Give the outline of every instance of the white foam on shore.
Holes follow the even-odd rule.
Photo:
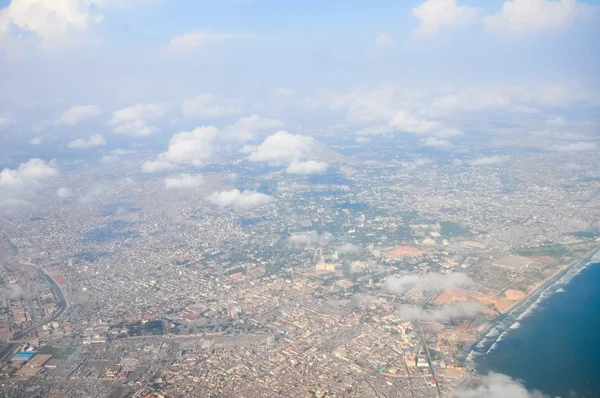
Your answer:
[[[505,321],[511,321],[511,317],[513,313],[520,310],[521,305],[514,309],[508,314],[508,319],[494,326],[475,347],[481,350],[491,342],[493,341],[489,349],[485,353],[471,350],[466,359],[467,364],[473,365],[476,356],[486,355],[493,351],[497,345],[511,329],[518,329],[521,325],[520,321],[530,316],[543,302],[549,298],[556,292],[565,292],[564,287],[577,275],[594,263],[600,263],[600,249],[591,258],[587,263],[579,268],[575,272],[573,268],[569,270],[557,280],[543,291],[536,300],[523,311],[518,318],[507,327]]]

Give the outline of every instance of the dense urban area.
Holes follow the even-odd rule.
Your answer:
[[[362,397],[442,397],[479,377],[469,358],[496,320],[600,247],[600,180],[592,174],[600,164],[595,152],[579,154],[576,160],[568,153],[529,151],[506,154],[501,149],[479,156],[449,152],[414,155],[401,140],[382,137],[368,142],[324,145],[304,163],[325,164],[320,173],[292,173],[274,162],[254,162],[260,147],[245,158],[227,150],[198,176],[192,167],[174,181],[168,172],[143,173],[154,157],[147,150],[121,155],[124,162],[61,168],[61,174],[42,188],[26,210],[2,212],[0,243],[0,336],[1,342],[0,397]]]

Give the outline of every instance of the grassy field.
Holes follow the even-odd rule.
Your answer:
[[[45,345],[39,353],[42,354],[49,354],[53,356],[55,358],[61,359],[62,358],[66,358],[72,354],[75,350],[75,348],[73,347],[57,347],[49,345]]]
[[[555,258],[559,258],[569,253],[570,250],[565,245],[559,244],[546,244],[539,246],[533,247],[519,248],[512,250],[513,254],[530,257],[547,256]]]

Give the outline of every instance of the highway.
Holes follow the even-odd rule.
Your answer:
[[[24,266],[29,266],[34,267],[43,279],[49,284],[54,295],[58,303],[58,309],[50,318],[43,319],[27,328],[15,334],[12,339],[0,352],[0,361],[4,360],[6,356],[10,354],[16,347],[19,343],[17,342],[21,340],[29,334],[37,329],[37,328],[50,323],[57,319],[66,309],[69,306],[62,290],[56,281],[42,268],[38,268],[31,264],[26,264],[19,261],[19,265]],[[13,244],[10,235],[3,231],[4,235],[8,238],[12,245],[16,250],[16,256],[19,257],[19,250],[17,246]]]

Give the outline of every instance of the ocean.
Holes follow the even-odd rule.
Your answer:
[[[484,374],[491,371],[508,375],[515,379],[521,380],[528,389],[534,389],[552,397],[600,397],[600,260],[596,254],[590,265],[562,278],[552,285],[524,311],[513,315],[495,335],[479,348],[473,359],[479,372]]]

